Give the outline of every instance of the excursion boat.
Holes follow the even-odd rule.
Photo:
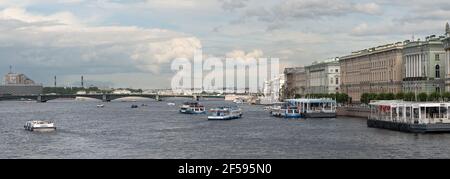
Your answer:
[[[168,106],[175,106],[177,104],[173,103],[167,103]]]
[[[180,113],[187,114],[205,114],[206,112],[206,108],[202,105],[197,102],[185,102],[180,108]]]
[[[292,106],[288,103],[277,103],[271,108],[271,112],[272,116],[284,118],[301,118],[302,116],[297,107],[293,106]]]
[[[49,132],[57,130],[53,122],[43,121],[28,121],[24,126],[25,130],[31,131],[42,132]]]
[[[336,115],[336,110],[337,104],[335,100],[331,99],[327,99],[323,98],[324,99],[292,99],[284,100],[287,102],[291,105],[296,107],[305,118],[336,118],[337,114]]]
[[[434,102],[430,103],[422,102],[387,101],[374,101],[369,104],[370,110],[370,115],[366,125],[371,128],[379,128],[412,133],[439,133],[450,132],[450,103],[444,103]]]
[[[209,112],[208,120],[229,120],[238,119],[242,117],[242,110],[238,108],[232,107],[220,107],[212,109]]]

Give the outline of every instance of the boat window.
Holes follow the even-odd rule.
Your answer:
[[[419,123],[419,121],[418,121],[420,117],[419,116],[419,108],[414,108],[413,111],[414,123]]]
[[[421,107],[420,110],[421,114],[420,118],[422,119],[426,118],[426,108],[425,107]]]
[[[403,107],[399,107],[399,115],[402,120],[403,117],[403,110],[404,108]]]
[[[441,107],[440,112],[441,116],[440,114],[440,118],[444,118],[447,114],[447,108],[445,107]]]
[[[406,111],[405,112],[407,121],[409,119],[411,119],[411,107],[406,107]]]

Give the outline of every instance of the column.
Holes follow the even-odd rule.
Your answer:
[[[417,65],[416,70],[417,68],[417,73],[416,77],[420,77],[420,62],[419,55],[416,55],[416,61]]]
[[[419,57],[419,76],[422,77],[423,76],[422,73],[422,58],[420,54]]]
[[[421,70],[420,61],[420,55],[417,54],[416,56],[417,58],[417,77],[420,77],[421,75],[420,70],[421,72],[420,68]]]
[[[409,56],[406,56],[405,62],[406,76],[407,78],[410,77],[409,71],[410,73],[409,68]]]
[[[411,56],[412,60],[411,58],[412,62],[412,77],[415,77],[416,73],[415,72],[415,56],[413,55]]]

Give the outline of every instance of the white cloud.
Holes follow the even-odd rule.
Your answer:
[[[248,52],[243,51],[245,50],[234,50],[230,52],[226,53],[226,57],[228,58],[237,59],[257,59],[263,57],[264,54],[262,50],[258,49],[253,49],[255,50]]]
[[[57,13],[49,15],[39,15],[28,13],[26,10],[18,8],[10,8],[0,11],[0,42],[2,48],[8,48],[23,49],[20,54],[16,56],[17,60],[43,67],[73,68],[75,66],[82,66],[87,62],[91,63],[90,68],[96,68],[96,66],[102,66],[117,65],[115,69],[131,70],[138,69],[147,72],[159,72],[159,67],[173,59],[180,57],[190,57],[195,49],[201,48],[201,41],[195,37],[182,33],[161,29],[151,29],[128,26],[89,26],[82,23],[70,13],[66,12]],[[104,71],[104,73],[114,73],[114,71]]]

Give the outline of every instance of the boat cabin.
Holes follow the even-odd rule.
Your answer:
[[[435,124],[450,123],[450,103],[443,103],[417,102],[391,101],[375,101],[370,104],[370,114],[369,119],[374,120],[394,122],[410,124]]]

